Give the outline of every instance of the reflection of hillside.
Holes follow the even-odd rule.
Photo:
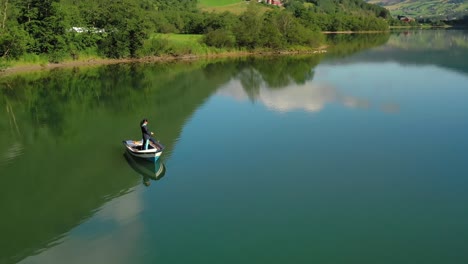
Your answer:
[[[328,58],[341,58],[372,48],[380,46],[384,44],[389,40],[390,34],[386,33],[372,33],[368,34],[331,34],[327,35],[327,41],[330,45],[329,49]]]
[[[459,30],[414,30],[408,31],[396,31],[389,39],[386,46],[406,50],[414,50],[418,51],[422,49],[427,50],[446,50],[454,48],[468,48],[468,44],[466,32]]]
[[[303,84],[312,79],[314,75],[313,69],[320,61],[321,57],[315,56],[305,56],[301,57],[278,57],[266,59],[253,59],[239,63],[238,66],[238,74],[234,77],[240,81],[243,88],[248,96],[253,99],[258,95],[260,87],[263,85],[267,85],[270,89],[281,89],[292,84]]]
[[[109,200],[126,193],[142,179],[133,178],[134,172],[122,157],[121,139],[141,137],[137,124],[144,116],[150,120],[150,128],[156,133],[156,137],[166,145],[165,158],[169,158],[185,124],[201,104],[222,85],[235,83],[246,98],[263,101],[270,107],[283,111],[305,107],[310,111],[318,111],[326,102],[337,101],[351,107],[367,107],[366,101],[340,94],[331,87],[323,86],[309,86],[314,74],[313,68],[321,61],[319,56],[281,57],[265,59],[243,59],[205,64],[205,62],[152,65],[138,64],[113,65],[90,69],[57,70],[18,76],[12,76],[0,79],[0,142],[4,147],[0,155],[0,187],[0,207],[3,211],[0,226],[2,254],[0,262],[16,262],[46,247],[50,247],[69,231],[91,216]],[[297,87],[294,91],[283,89],[290,86]]]
[[[319,57],[308,57],[303,58],[243,59],[228,62],[185,64],[139,65],[113,65],[91,69],[56,70],[49,72],[7,77],[0,80],[0,108],[9,110],[0,112],[0,140],[7,154],[0,157],[0,184],[3,188],[0,197],[3,218],[0,222],[2,251],[1,262],[16,262],[46,247],[50,246],[67,232],[88,218],[106,202],[125,193],[140,181],[128,175],[134,175],[121,155],[123,150],[120,143],[123,138],[140,138],[138,123],[144,116],[150,119],[150,128],[156,132],[156,137],[166,145],[165,158],[169,157],[186,122],[200,105],[221,85],[251,69],[261,74],[261,79],[273,87],[282,87],[290,83],[304,83],[314,75],[311,69],[318,63]],[[245,89],[253,89],[247,77]]]
[[[433,65],[458,71],[464,73],[468,73],[468,69],[466,61],[468,57],[468,36],[467,31],[455,30],[423,30],[421,31],[411,31],[395,33],[393,34],[386,45],[358,54],[340,60],[340,63],[371,62],[376,62],[395,61],[402,64],[417,65]],[[333,59],[329,59],[328,62],[333,62]]]
[[[170,153],[184,124],[200,104],[223,82],[231,76],[230,68],[226,67],[216,74],[209,74],[212,66],[194,65],[115,65],[89,70],[60,70],[45,74],[20,76],[1,80],[4,86],[1,90],[0,108],[5,110],[5,101],[10,104],[18,124],[19,132],[12,130],[10,112],[0,111],[0,141],[5,146],[22,145],[23,151],[0,166],[0,185],[2,189],[0,196],[0,205],[2,216],[0,228],[2,253],[0,262],[14,263],[35,252],[50,245],[75,226],[90,216],[107,201],[125,193],[140,181],[127,173],[130,169],[122,156],[121,140],[130,137],[139,137],[138,122],[144,116],[153,120],[152,127],[160,140],[166,144]]]

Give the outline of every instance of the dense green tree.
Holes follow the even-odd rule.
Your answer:
[[[29,51],[39,54],[43,53],[51,55],[51,60],[55,61],[58,58],[62,57],[67,48],[67,27],[65,23],[64,13],[59,4],[59,0],[26,0],[22,1],[18,1],[19,9],[18,23],[28,32],[32,40],[28,46]]]
[[[312,30],[307,28],[300,23],[299,20],[294,17],[291,13],[287,12],[281,12],[277,17],[277,26],[282,35],[284,39],[287,43],[292,45],[296,44],[305,45],[311,45],[318,44],[315,41],[319,34],[315,34]]]
[[[0,59],[4,60],[21,58],[25,53],[30,53],[48,56],[50,61],[57,62],[63,59],[77,58],[81,54],[85,52],[112,58],[136,57],[148,54],[163,54],[171,50],[166,39],[153,37],[155,33],[205,34],[203,41],[209,46],[222,47],[284,49],[295,45],[314,46],[319,44],[322,37],[316,32],[323,31],[351,30],[355,31],[368,30],[386,30],[389,23],[398,23],[390,18],[387,10],[375,5],[368,4],[360,0],[283,0],[286,9],[272,8],[264,13],[259,11],[257,1],[250,1],[248,9],[239,15],[228,12],[221,13],[211,13],[199,11],[196,0],[17,0],[0,0]]]
[[[254,4],[250,4],[245,12],[242,13],[239,18],[239,23],[235,26],[234,31],[238,45],[243,47],[254,48],[256,47],[260,40],[259,37],[262,29],[261,16],[258,11],[258,7]]]
[[[30,40],[29,37],[25,31],[18,27],[12,27],[8,29],[2,29],[0,35],[0,58],[7,59],[18,59],[22,55],[23,55],[26,50],[27,44]]]
[[[232,13],[226,11],[220,14],[216,13],[204,13],[204,19],[205,31],[214,30],[222,28],[226,29],[231,30],[235,27],[238,21],[238,17]]]
[[[225,29],[218,29],[210,31],[204,35],[203,42],[210,46],[213,46],[219,48],[232,47],[235,45],[236,41],[234,34],[229,30]]]
[[[99,43],[99,48],[104,55],[111,58],[136,57],[137,51],[143,44],[145,39],[148,38],[149,30],[151,26],[145,11],[140,8],[134,1],[128,0],[104,0],[99,2],[100,16],[96,19],[95,24],[100,32],[103,32],[103,38]]]
[[[388,24],[386,20],[374,16],[354,15],[348,15],[344,13],[337,13],[333,15],[322,13],[317,13],[310,10],[303,13],[301,17],[299,17],[304,25],[308,28],[314,29],[318,28],[323,31],[383,31],[388,29]]]
[[[280,49],[285,47],[286,43],[282,34],[279,29],[277,21],[278,21],[278,12],[269,12],[264,15],[263,25],[262,30],[260,34],[260,38],[262,46],[273,49]]]
[[[15,3],[8,0],[2,0],[0,3],[0,15],[1,22],[0,27],[0,59],[4,60],[17,59],[27,50],[27,45],[30,41],[28,33],[20,27],[16,19],[17,17],[18,10],[14,4]]]
[[[234,23],[233,30],[237,46],[251,48],[266,48],[276,50],[295,45],[310,46],[318,46],[322,40],[321,35],[316,31],[303,25],[299,19],[289,12],[285,10],[281,10],[277,9],[262,13],[256,11],[255,7],[251,7],[239,17],[238,22]],[[226,33],[231,32],[227,27],[222,30],[218,29],[205,35],[204,41],[207,45],[220,47],[221,46],[227,46],[221,41],[230,36]]]
[[[385,18],[390,18],[390,12],[386,9],[377,5],[367,3],[361,0],[288,0],[285,5],[287,9],[291,10],[297,16],[301,16],[301,12],[304,8],[316,13],[333,14],[340,14],[363,16],[369,16]],[[299,7],[302,5],[304,7]]]

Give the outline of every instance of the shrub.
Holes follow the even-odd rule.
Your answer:
[[[163,54],[166,53],[169,48],[169,42],[167,38],[160,37],[156,37],[145,41],[142,48],[138,51],[138,55],[141,57],[148,56],[158,56]]]
[[[224,29],[217,29],[209,32],[204,35],[203,39],[203,43],[207,44],[206,45],[215,47],[220,48],[227,48],[232,47],[235,45],[236,41],[235,37],[231,31]]]
[[[48,56],[49,62],[54,63],[59,63],[63,61],[67,56],[67,52],[63,50],[57,50],[48,54]]]

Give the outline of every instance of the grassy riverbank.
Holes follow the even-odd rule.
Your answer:
[[[385,19],[390,13],[379,6],[362,3],[362,5],[319,6],[315,9],[308,9],[299,3],[283,8],[255,1],[229,0],[221,0],[179,1],[151,0],[152,4],[143,4],[135,0],[114,1],[104,0],[95,4],[91,0],[77,2],[69,1],[34,2],[6,1],[0,31],[0,70],[18,67],[40,66],[45,67],[51,64],[74,64],[78,62],[128,58],[133,58],[129,61],[153,58],[167,57],[171,58],[221,56],[220,54],[268,53],[310,53],[325,45],[325,38],[321,31],[379,31],[388,29],[388,24]],[[209,12],[203,8],[217,8],[217,11]],[[240,8],[238,13],[234,4]]]
[[[159,62],[180,61],[184,61],[202,59],[214,59],[229,58],[251,56],[267,56],[310,54],[320,54],[328,52],[327,51],[325,46],[316,49],[306,50],[265,51],[235,51],[216,54],[198,55],[170,56],[170,55],[128,59],[116,59],[96,58],[65,61],[60,63],[46,63],[42,64],[22,63],[15,64],[7,68],[0,71],[0,77],[18,73],[34,72],[36,71],[49,70],[57,68],[63,68],[84,67],[106,65],[124,63],[140,63]]]
[[[49,58],[45,55],[27,54],[22,56],[19,60],[13,61],[3,61],[0,66],[4,66],[0,70],[2,75],[18,72],[34,71],[62,67],[74,67],[90,65],[100,65],[120,63],[161,61],[184,60],[207,58],[235,57],[255,55],[263,55],[313,53],[321,53],[325,52],[326,46],[322,45],[318,47],[292,46],[281,50],[264,48],[250,49],[240,48],[219,48],[207,46],[201,42],[203,35],[189,34],[155,34],[143,47],[140,52],[138,58],[118,59],[111,59],[99,56],[97,50],[90,49],[84,52],[79,53],[73,58],[69,57],[58,63],[50,63]]]

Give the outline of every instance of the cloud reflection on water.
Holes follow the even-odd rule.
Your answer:
[[[344,94],[334,87],[328,84],[322,83],[315,83],[309,82],[304,84],[293,84],[281,89],[270,89],[265,85],[261,85],[253,99],[263,104],[270,109],[280,112],[287,112],[299,110],[310,112],[318,112],[322,110],[326,104],[333,103],[338,103],[349,108],[358,109],[368,109],[371,103],[366,99]],[[232,80],[219,90],[218,94],[231,97],[242,101],[251,98],[244,88],[241,82],[237,80]]]
[[[62,240],[55,242],[56,245],[45,250],[33,256],[28,257],[19,262],[23,264],[30,263],[132,263],[132,260],[140,248],[142,237],[144,233],[144,225],[140,219],[140,216],[143,210],[143,199],[140,192],[134,189],[130,192],[111,201],[98,211],[95,216],[68,233]]]

